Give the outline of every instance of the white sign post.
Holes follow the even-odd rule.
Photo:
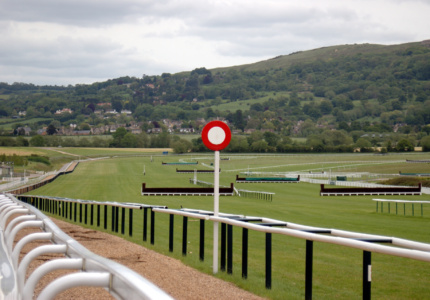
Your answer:
[[[218,121],[212,121],[205,125],[202,131],[202,140],[205,145],[210,149],[214,151],[215,155],[214,160],[214,216],[217,217],[219,216],[219,175],[220,155],[219,151],[225,148],[229,143],[231,139],[231,132],[228,126],[224,122]],[[215,275],[218,271],[218,245],[219,227],[218,222],[214,222],[213,241],[213,272]]]

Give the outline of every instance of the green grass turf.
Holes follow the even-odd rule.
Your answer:
[[[220,212],[265,217],[319,227],[332,228],[396,237],[430,243],[428,228],[430,217],[430,205],[424,205],[423,218],[416,212],[413,217],[408,206],[404,217],[402,209],[397,216],[393,206],[389,215],[384,207],[384,213],[376,213],[376,205],[370,196],[342,197],[319,197],[319,185],[300,183],[251,183],[235,184],[236,188],[276,193],[272,202],[259,199],[236,197],[220,197]],[[33,195],[41,195],[105,201],[132,202],[167,206],[171,208],[185,207],[198,209],[213,210],[213,197],[172,197],[140,196],[141,182],[146,182],[148,187],[169,187],[192,186],[188,181],[194,174],[179,174],[175,172],[177,165],[162,166],[160,162],[199,161],[198,168],[207,169],[213,159],[213,153],[203,155],[167,156],[152,156],[109,159],[81,163],[72,174],[61,176],[52,183],[32,192]],[[304,299],[305,240],[285,236],[273,235],[272,290],[265,290],[265,266],[264,233],[249,231],[249,274],[246,280],[241,278],[241,228],[234,228],[234,254],[233,275],[219,272],[217,276],[259,295],[273,299]],[[222,153],[222,157],[231,157],[228,161],[221,161],[220,181],[223,186],[235,181],[235,175],[248,170],[266,172],[272,171],[283,172],[327,170],[331,168],[335,171],[392,172],[396,169],[412,171],[422,168],[417,164],[406,163],[404,159],[429,159],[427,154],[375,156],[371,155],[230,155]],[[314,242],[313,295],[315,299],[361,299],[362,275],[362,250]],[[374,253],[372,257],[372,297],[386,299],[422,299],[428,297],[430,289],[427,283],[430,276],[429,263]],[[129,238],[127,221],[124,237],[147,247],[182,260],[191,266],[207,273],[212,274],[212,223],[206,221],[205,232],[205,262],[199,261],[199,221],[189,218],[187,256],[182,256],[182,217],[174,216],[174,252],[168,252],[168,233],[169,215],[156,213],[155,232],[155,245],[142,241],[142,211],[134,211],[133,236]],[[400,196],[406,200],[430,200],[428,195],[418,196]],[[199,174],[197,179],[213,182],[213,174]],[[400,195],[388,197],[380,196],[376,198],[399,199]]]

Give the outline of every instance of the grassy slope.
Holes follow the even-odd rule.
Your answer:
[[[427,227],[430,216],[430,207],[424,207],[424,217],[414,217],[407,211],[408,216],[376,213],[371,197],[318,197],[319,186],[304,183],[294,184],[236,184],[236,188],[275,192],[273,203],[258,199],[234,197],[220,197],[220,211],[224,212],[267,217],[302,224],[400,237],[430,243],[430,237]],[[33,192],[34,194],[106,201],[138,202],[163,205],[173,208],[183,207],[213,210],[213,201],[211,197],[141,197],[140,192],[141,183],[146,182],[149,187],[162,186],[190,186],[188,180],[193,174],[176,174],[176,166],[161,166],[161,161],[199,161],[199,168],[205,168],[202,163],[209,165],[213,158],[212,153],[205,156],[153,156],[154,162],[150,163],[150,156],[144,157],[111,159],[82,163],[72,174],[60,177],[53,183]],[[264,285],[264,233],[250,232],[249,275],[247,280],[241,279],[241,229],[234,229],[234,274],[230,276],[220,271],[219,276],[260,295],[274,299],[286,298],[293,299],[304,299],[304,261],[305,241],[283,236],[273,235],[273,259],[272,290],[265,290]],[[386,170],[389,174],[392,169],[412,170],[417,168],[419,164],[407,164],[404,159],[412,156],[397,155],[382,157],[371,155],[301,155],[267,156],[243,155],[231,157],[231,161],[221,161],[221,184],[227,185],[234,180],[236,173],[249,169],[257,171],[283,171],[316,170],[331,168],[345,170],[357,168],[370,171]],[[361,269],[362,251],[320,243],[314,243],[314,297],[318,299],[349,298],[361,298]],[[422,278],[430,278],[430,269],[428,264],[405,259],[373,254],[373,296],[377,298],[402,299],[424,298],[430,293],[430,288]],[[212,225],[208,222],[206,226],[205,262],[198,261],[198,222],[190,220],[188,227],[188,255],[182,258],[181,251],[182,218],[175,217],[175,247],[173,253],[168,253],[168,233],[164,231],[168,226],[168,215],[156,214],[156,241],[154,246],[144,242],[145,246],[181,259],[189,265],[211,274]],[[141,244],[142,229],[137,227],[133,240]],[[402,196],[403,199],[428,200],[428,196]],[[212,181],[213,175],[199,175],[199,180]],[[429,158],[426,154],[413,155],[413,159]],[[141,215],[137,214],[135,221],[141,224]],[[179,166],[180,170],[194,166]],[[146,172],[143,176],[144,165]]]
[[[272,69],[287,68],[297,63],[305,63],[317,60],[329,60],[337,57],[355,55],[361,53],[368,53],[383,54],[406,49],[414,45],[418,45],[420,43],[405,43],[407,44],[383,46],[383,45],[370,44],[340,45],[320,48],[312,50],[294,53],[289,55],[283,55],[263,61],[251,64],[236,66],[225,68],[218,68],[211,70],[213,73],[229,71],[229,69],[233,69],[251,71],[265,70]]]

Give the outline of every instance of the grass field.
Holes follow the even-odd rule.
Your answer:
[[[429,223],[430,219],[430,205],[424,206],[424,216],[412,216],[409,210],[404,214],[377,213],[371,196],[343,197],[319,197],[319,186],[302,182],[297,184],[235,184],[236,188],[276,193],[272,202],[258,199],[237,197],[220,197],[220,212],[265,217],[307,225],[398,237],[422,242],[430,243]],[[52,183],[32,192],[35,195],[54,196],[103,201],[131,202],[164,205],[174,209],[182,207],[209,210],[213,210],[213,197],[156,197],[140,196],[141,182],[146,182],[148,187],[167,187],[190,186],[189,180],[194,174],[176,174],[176,168],[187,169],[196,166],[162,166],[160,162],[198,161],[197,169],[208,169],[213,161],[213,153],[198,155],[162,155],[149,153],[145,156],[133,157],[118,157],[80,163],[72,174],[61,176]],[[229,161],[221,160],[220,184],[229,185],[240,172],[296,172],[301,171],[364,172],[377,173],[380,178],[400,172],[429,172],[429,164],[416,164],[406,163],[406,159],[429,159],[429,154],[397,154],[382,156],[370,154],[326,155],[227,155],[222,153],[222,157],[230,157]],[[264,233],[249,231],[249,271],[247,280],[241,278],[241,229],[235,228],[233,232],[234,240],[233,275],[220,272],[216,275],[252,292],[271,299],[304,299],[305,240],[273,234],[272,290],[264,289]],[[362,250],[314,242],[313,295],[315,299],[360,299],[362,284]],[[426,299],[430,293],[430,264],[426,263],[374,253],[372,257],[372,296],[377,299]],[[211,275],[212,269],[212,224],[207,222],[206,229],[205,262],[199,261],[198,253],[199,221],[190,219],[188,226],[188,256],[181,255],[182,231],[182,218],[175,217],[175,229],[174,252],[168,252],[168,215],[156,213],[155,245],[142,241],[142,228],[138,226],[132,238],[124,237],[147,247],[182,260],[187,264]],[[62,151],[80,155],[95,155],[91,149],[70,149],[62,149]],[[418,196],[400,196],[404,200],[430,200],[428,195]],[[199,174],[198,179],[213,182],[213,174]],[[97,149],[99,156],[105,156],[113,150]],[[135,218],[136,224],[142,224],[142,217],[139,213]],[[378,196],[378,198],[399,199],[400,195],[388,197]],[[122,152],[118,148],[115,153]]]

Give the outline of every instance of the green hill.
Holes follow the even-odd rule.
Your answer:
[[[17,83],[12,84],[0,83],[0,117],[11,118],[21,111],[27,111],[27,117],[10,125],[14,128],[19,125],[46,126],[51,122],[27,124],[26,119],[47,118],[57,127],[71,124],[99,127],[112,123],[127,124],[134,120],[142,122],[153,121],[149,126],[158,126],[162,119],[178,120],[182,127],[200,129],[202,125],[197,119],[225,118],[233,130],[261,129],[270,130],[285,136],[310,138],[314,135],[320,135],[326,130],[344,130],[355,142],[366,133],[391,134],[400,133],[413,144],[418,144],[421,138],[430,134],[430,76],[430,41],[424,41],[397,45],[382,45],[366,44],[340,45],[292,53],[256,63],[208,70],[204,67],[176,74],[164,73],[160,76],[122,77],[92,84],[63,87],[53,86],[36,86],[31,84]],[[118,112],[124,109],[132,111],[132,117],[115,117],[99,113],[113,108]],[[55,111],[69,107],[74,113],[56,115]],[[368,139],[366,144],[371,142],[375,145],[382,142]],[[396,145],[399,138],[390,141]],[[320,140],[316,144],[328,145]],[[7,123],[3,122],[3,128],[8,128]]]

